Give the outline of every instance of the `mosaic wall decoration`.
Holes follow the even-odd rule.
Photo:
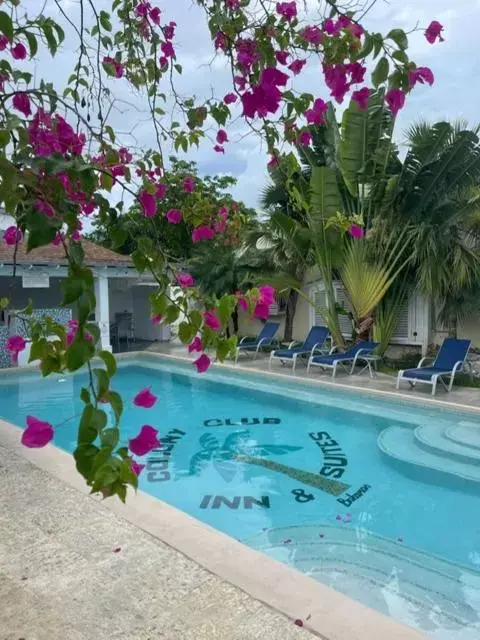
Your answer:
[[[5,368],[11,366],[10,354],[6,351],[5,344],[9,334],[19,335],[26,339],[28,338],[28,323],[24,322],[20,319],[14,318],[11,325],[10,332],[7,326],[0,326],[0,368]],[[72,311],[68,308],[52,308],[48,309],[35,309],[32,314],[31,319],[40,319],[48,316],[58,323],[66,326],[68,321],[72,319]]]

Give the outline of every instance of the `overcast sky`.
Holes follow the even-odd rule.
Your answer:
[[[387,2],[379,1],[364,21],[364,26],[370,30],[386,33],[390,28],[400,27],[407,31],[419,26],[424,28],[435,18],[445,26],[445,42],[431,46],[425,40],[421,31],[410,35],[409,55],[420,66],[430,66],[437,78],[433,87],[419,87],[408,97],[406,107],[400,114],[397,129],[397,141],[402,143],[402,134],[409,125],[419,119],[435,120],[464,118],[473,123],[479,122],[480,77],[480,58],[477,53],[479,44],[480,0],[391,0]],[[229,75],[219,56],[213,61],[213,51],[203,13],[191,0],[150,0],[162,9],[163,22],[174,20],[179,25],[175,42],[178,60],[183,65],[183,74],[177,84],[183,95],[195,95],[199,98],[210,96],[213,92],[219,99],[230,90]],[[248,134],[238,118],[228,129],[231,142],[225,145],[226,151],[224,156],[213,151],[215,128],[210,131],[211,138],[202,145],[199,151],[193,150],[186,155],[197,162],[201,173],[225,173],[234,175],[239,180],[234,195],[251,206],[257,207],[260,190],[267,182],[266,163],[266,152],[256,137]],[[134,137],[124,135],[124,142],[147,148],[154,146],[152,126],[146,114],[138,110],[138,100],[126,81],[120,79],[113,87],[117,97],[126,102],[118,102],[119,111],[114,115],[116,127],[125,132],[133,131]],[[69,36],[53,67],[49,56],[42,57],[36,68],[36,76],[55,80],[58,88],[67,79],[75,62],[77,42]],[[320,69],[311,64],[307,72],[301,75],[295,85],[295,89],[311,91],[317,97],[328,98],[323,83]],[[70,16],[75,16],[77,9],[76,0],[59,0]],[[53,0],[48,0],[46,12],[63,23]],[[109,8],[111,1],[95,0],[96,9]],[[38,7],[39,0],[22,0],[22,6]],[[307,0],[308,7],[318,7],[317,0]],[[168,85],[160,90],[168,92]]]

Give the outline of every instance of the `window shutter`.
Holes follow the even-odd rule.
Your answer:
[[[342,334],[351,337],[353,329],[352,322],[349,317],[345,315],[339,314],[339,323]],[[336,299],[338,304],[349,311],[351,311],[351,306],[343,288],[341,285],[336,285]]]
[[[407,340],[409,337],[409,297],[408,295],[398,312],[397,317],[397,324],[395,329],[392,335],[392,340]]]
[[[325,309],[327,306],[327,302],[326,295],[325,291],[318,290],[314,292],[314,301],[315,305],[314,316],[314,325],[326,325],[326,320],[322,314],[321,315],[320,309]]]

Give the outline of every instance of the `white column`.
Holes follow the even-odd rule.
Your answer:
[[[109,297],[108,276],[99,274],[95,276],[95,282],[96,312],[95,310],[96,323],[99,327],[100,331],[100,338],[101,348],[111,352],[112,348],[110,342],[110,327],[109,304]]]

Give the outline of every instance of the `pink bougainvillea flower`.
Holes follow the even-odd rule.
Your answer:
[[[152,393],[148,387],[147,387],[138,392],[133,401],[134,405],[139,407],[148,408],[153,407],[156,402],[158,398]]]
[[[157,200],[161,200],[164,198],[166,193],[168,189],[168,185],[166,183],[160,182],[156,185],[155,199],[156,198]]]
[[[218,213],[219,217],[223,219],[223,220],[227,220],[228,218],[229,211],[227,206],[224,205],[219,208]]]
[[[151,5],[149,2],[141,1],[143,2],[139,2],[135,9],[135,11],[138,16],[145,17],[147,16],[150,9]]]
[[[192,232],[191,238],[194,243],[198,243],[204,240],[210,240],[214,238],[215,234],[214,230],[210,227],[205,225],[200,226],[195,228]]]
[[[304,622],[300,619],[296,619],[294,622],[295,625],[299,627],[303,627],[304,626]]]
[[[312,138],[311,133],[307,130],[303,130],[300,134],[298,138],[298,144],[302,145],[303,146],[308,146],[312,143]]]
[[[196,352],[201,352],[203,349],[203,347],[201,339],[197,336],[193,340],[188,346],[188,351],[189,353]]]
[[[244,91],[246,87],[247,81],[247,79],[243,76],[235,76],[234,79],[235,84],[237,85],[240,91]]]
[[[287,82],[289,78],[288,75],[284,73],[275,67],[266,67],[262,72],[260,79],[260,84],[263,85],[286,86]]]
[[[363,227],[360,226],[356,224],[352,224],[349,228],[348,232],[352,237],[357,239],[360,238],[364,237],[365,233]]]
[[[368,107],[368,103],[370,94],[370,90],[367,86],[361,89],[352,93],[352,100],[357,103],[360,109],[364,110]]]
[[[8,338],[5,343],[6,350],[10,353],[13,364],[18,364],[18,354],[25,349],[26,345],[24,338],[18,335],[13,335]]]
[[[27,425],[26,429],[22,432],[21,443],[25,446],[31,448],[40,448],[45,446],[54,438],[54,431],[52,425],[47,422],[41,421],[32,416],[28,415],[26,419]]]
[[[24,114],[25,117],[29,117],[32,113],[30,100],[28,94],[21,92],[17,92],[13,97],[13,107],[19,111]]]
[[[319,125],[323,123],[325,115],[328,110],[328,106],[320,97],[314,101],[313,107],[305,112],[305,116],[309,124]]]
[[[131,462],[130,467],[133,472],[138,477],[146,466],[145,464],[141,464],[132,459]]]
[[[159,25],[160,23],[161,10],[157,7],[155,7],[150,10],[149,15],[150,18],[154,24]]]
[[[267,319],[269,315],[270,312],[269,305],[262,302],[258,302],[255,307],[254,312],[254,316],[260,319]]]
[[[220,129],[217,133],[216,138],[216,142],[217,140],[218,144],[222,145],[226,142],[228,142],[228,136],[226,131],[222,129]]]
[[[421,85],[427,83],[431,86],[434,82],[434,75],[432,71],[429,67],[419,67],[415,69],[408,72],[409,84],[410,88],[413,88],[418,81]]]
[[[11,246],[15,245],[21,242],[23,238],[23,234],[20,228],[14,226],[10,226],[3,232],[3,240],[6,245]]]
[[[335,36],[339,35],[340,30],[338,24],[332,18],[328,18],[323,24],[322,26],[323,32],[327,34],[328,35]]]
[[[5,36],[6,35],[0,34],[0,51],[1,51],[5,50],[9,43],[9,39]]]
[[[302,70],[306,63],[306,60],[302,60],[298,59],[293,61],[289,66],[288,64],[288,69],[294,73],[294,75],[296,75],[300,74]]]
[[[216,144],[213,148],[216,153],[225,153],[225,150],[223,146]]]
[[[405,103],[405,94],[402,90],[397,88],[393,88],[388,91],[385,95],[385,100],[393,115],[396,116],[401,108],[402,109]]]
[[[11,53],[13,58],[17,60],[22,60],[26,58],[27,56],[27,51],[25,47],[22,43],[18,43],[13,47],[11,49]]]
[[[196,368],[198,373],[202,373],[206,371],[207,371],[211,364],[211,360],[210,359],[205,353],[202,353],[202,354],[198,359],[193,362],[193,364]]]
[[[355,38],[360,39],[364,32],[364,30],[361,25],[355,23],[351,23],[348,27],[348,30]]]
[[[62,232],[57,232],[57,233],[54,239],[51,244],[55,246],[59,246],[64,238],[64,234],[60,233]]]
[[[176,279],[181,288],[188,288],[194,286],[194,281],[191,275],[187,273],[181,273],[177,274]]]
[[[226,228],[226,222],[225,220],[221,220],[214,223],[214,231],[219,234],[224,232]]]
[[[350,84],[357,84],[363,82],[367,68],[358,62],[354,62],[345,65],[345,69],[350,75]]]
[[[151,322],[154,324],[159,324],[162,322],[163,316],[160,314],[155,315],[151,316]]]
[[[36,200],[34,204],[34,208],[38,211],[42,212],[43,213],[48,217],[52,217],[55,215],[55,211],[52,205],[49,203],[43,200]]]
[[[131,452],[138,456],[142,456],[161,446],[157,436],[158,432],[156,429],[148,425],[143,425],[139,433],[135,438],[129,439],[129,448]]]
[[[285,86],[288,80],[288,75],[273,67],[266,67],[261,74],[258,85],[252,87],[251,91],[247,91],[242,95],[241,99],[243,107],[243,115],[249,118],[253,118],[257,115],[264,118],[268,113],[275,113],[280,105],[282,94],[277,86]]]
[[[435,20],[430,23],[425,32],[425,38],[430,44],[434,44],[438,38],[439,42],[445,41],[441,34],[444,28],[438,21]]]
[[[107,66],[111,66],[113,68],[114,76],[117,78],[121,78],[124,73],[124,67],[122,63],[114,58],[106,55],[103,59],[103,64]]]
[[[195,188],[195,182],[193,177],[192,176],[188,176],[184,179],[183,184],[183,190],[188,193],[190,193],[194,192]]]
[[[317,26],[313,25],[309,25],[302,30],[300,34],[301,38],[306,41],[315,46],[317,46],[321,44],[324,38],[324,36],[322,32]]]
[[[168,25],[163,28],[163,33],[167,40],[172,40],[175,34],[175,27],[177,26],[177,22],[170,21]]]
[[[331,90],[330,94],[338,103],[342,103],[345,96],[349,89],[349,84],[347,81],[347,66],[343,64],[328,65],[324,64],[323,69],[326,84]]]
[[[237,293],[237,304],[244,310],[242,311],[248,312],[248,303],[246,298],[238,292]]]
[[[340,15],[337,21],[337,28],[341,29],[345,29],[349,27],[351,24],[351,20],[348,16],[344,15]]]
[[[237,100],[237,96],[233,93],[229,93],[225,95],[223,100],[226,105],[227,103],[227,105],[235,103]]]
[[[268,305],[275,303],[275,289],[268,285],[264,285],[259,287],[260,299],[261,302]]]
[[[243,69],[244,73],[248,72],[255,62],[259,60],[256,41],[248,38],[240,38],[236,41],[235,46],[237,53],[237,62]]]
[[[217,333],[221,328],[221,323],[215,312],[216,311],[204,311],[204,324]]]
[[[270,169],[278,167],[280,163],[278,156],[274,155],[275,156],[272,156],[267,164],[267,167]]]
[[[138,198],[143,210],[143,214],[147,217],[152,217],[156,215],[157,211],[157,203],[155,197],[151,194],[145,190],[142,190],[139,195]]]
[[[297,10],[296,1],[290,2],[277,2],[276,6],[276,10],[278,14],[282,16],[286,21],[291,22],[297,15]]]
[[[167,41],[168,42],[163,42],[161,45],[161,50],[163,54],[166,58],[175,58],[175,52],[173,46],[171,42]]]
[[[288,60],[290,56],[289,52],[285,51],[276,51],[275,54],[276,60],[282,65],[286,65]]]
[[[228,46],[228,41],[225,35],[221,32],[217,32],[215,36],[214,43],[215,49],[220,49],[224,51],[226,51],[226,50]]]
[[[169,223],[174,224],[179,224],[182,220],[182,214],[180,210],[176,209],[171,209],[166,213],[166,217]]]

